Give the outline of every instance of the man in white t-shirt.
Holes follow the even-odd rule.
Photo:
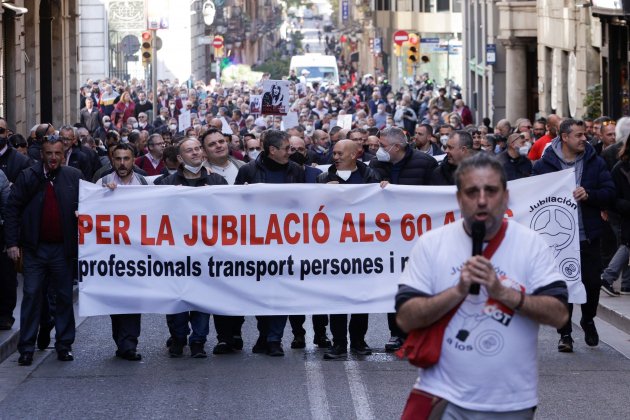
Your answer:
[[[202,134],[201,139],[204,151],[206,155],[207,163],[211,171],[220,175],[226,180],[228,184],[233,185],[239,168],[244,165],[244,162],[238,160],[229,155],[229,144],[222,133],[214,128],[211,128]]]
[[[415,244],[404,272],[396,299],[397,321],[403,331],[426,327],[437,321],[458,304],[463,302],[445,330],[439,362],[422,370],[407,403],[403,418],[419,418],[419,407],[426,403],[435,410],[444,410],[444,418],[503,419],[532,419],[537,401],[537,341],[539,324],[547,324],[559,328],[568,320],[566,284],[556,268],[551,250],[537,233],[513,221],[509,222],[503,239],[490,261],[482,256],[471,256],[472,244],[470,233],[473,222],[483,221],[486,228],[485,242],[491,240],[501,229],[509,198],[505,174],[501,165],[494,157],[481,153],[462,161],[456,171],[457,197],[463,219],[424,234]],[[480,284],[480,294],[468,294],[472,283]]]

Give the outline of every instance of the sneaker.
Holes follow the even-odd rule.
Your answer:
[[[334,345],[326,351],[323,357],[324,360],[334,360],[344,358],[348,357],[347,356],[347,346],[345,345]]]
[[[221,341],[216,344],[213,349],[212,353],[216,355],[228,354],[233,353],[233,348],[227,342],[223,341]]]
[[[259,336],[255,344],[252,349],[252,352],[257,354],[266,353],[267,351],[268,345],[267,347],[266,337],[260,336]]]
[[[330,348],[332,344],[330,340],[328,338],[326,334],[322,335],[315,335],[314,339],[313,340],[313,344],[317,345],[320,348]]]
[[[571,336],[572,335],[562,335],[560,339],[558,345],[558,352],[570,353],[573,352],[573,340]]]
[[[592,347],[597,346],[599,342],[599,338],[597,330],[593,320],[586,322],[579,322],[585,334],[585,341],[587,345]]]
[[[204,344],[202,343],[195,342],[190,344],[191,357],[194,358],[206,358],[207,354],[204,348]]]
[[[615,297],[620,296],[620,292],[616,291],[610,284],[603,282],[601,286],[601,290],[605,292],[607,294],[612,297]]]
[[[388,352],[393,352],[399,350],[403,344],[403,339],[399,337],[393,336],[392,336],[389,341],[385,345],[385,351]]]
[[[624,287],[622,286],[620,290],[620,295],[630,295],[630,287]]]
[[[272,357],[280,357],[284,356],[284,352],[282,348],[281,342],[277,342],[273,341],[275,342],[268,342],[267,345],[268,345],[267,354],[268,355]]]
[[[169,348],[169,356],[172,358],[178,358],[183,356],[183,352],[184,344],[178,340],[172,339]]]
[[[243,348],[243,341],[242,336],[238,335],[232,337],[232,341],[231,345],[234,350],[242,350]]]
[[[360,355],[371,355],[372,351],[370,347],[364,342],[366,341],[359,341],[361,342],[353,343],[351,344],[350,349],[352,353]]]
[[[302,349],[306,347],[305,340],[305,336],[303,335],[295,335],[293,340],[291,343],[291,348],[294,349]]]

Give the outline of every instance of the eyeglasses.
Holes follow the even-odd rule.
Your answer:
[[[290,150],[292,152],[297,152],[295,151],[304,152],[306,149],[304,147],[300,147],[296,148],[295,147],[291,147]]]

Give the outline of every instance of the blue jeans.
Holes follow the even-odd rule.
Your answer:
[[[64,350],[70,350],[75,338],[75,324],[72,293],[73,285],[72,260],[65,256],[63,243],[59,244],[40,243],[35,252],[25,249],[23,274],[24,278],[23,293],[23,298],[21,306],[21,316],[20,336],[18,347],[20,353],[34,351],[40,319],[42,305],[49,279],[51,283],[49,287],[56,296],[56,302],[54,310],[55,334],[55,347],[57,351]]]
[[[604,270],[601,277],[604,282],[611,284],[618,279],[619,275],[622,274],[622,287],[630,289],[630,269],[629,265],[630,255],[630,250],[627,245],[622,244],[618,248],[609,264]]]
[[[167,316],[167,323],[172,337],[179,342],[185,343],[188,336],[188,344],[197,343],[205,343],[209,332],[209,324],[210,314],[195,311],[191,311],[168,315]]]
[[[283,337],[284,330],[287,322],[288,316],[286,315],[280,315],[278,316],[269,316],[269,332],[267,338],[267,342],[281,342]]]

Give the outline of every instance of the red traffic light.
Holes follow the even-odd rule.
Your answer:
[[[145,31],[147,32],[143,32],[141,36],[143,41],[150,41],[152,37],[152,35],[150,31]]]

